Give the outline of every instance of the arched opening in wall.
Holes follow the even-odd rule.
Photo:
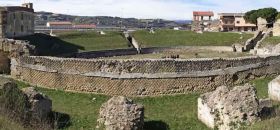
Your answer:
[[[0,74],[10,74],[10,60],[7,53],[6,53],[2,51],[0,51]]]
[[[234,74],[232,77],[233,83],[237,82],[238,80],[239,79],[237,74]]]
[[[246,77],[244,78],[247,79],[254,79],[254,75],[252,73],[248,73]]]
[[[226,65],[226,69],[227,68],[233,67],[230,65]]]

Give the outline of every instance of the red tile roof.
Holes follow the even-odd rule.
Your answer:
[[[74,25],[74,28],[96,28],[96,25],[94,24],[77,24],[79,25]]]
[[[70,22],[64,21],[66,22],[47,22],[51,25],[72,25],[72,23]]]
[[[214,13],[211,11],[193,11],[193,15],[196,16],[214,16]]]

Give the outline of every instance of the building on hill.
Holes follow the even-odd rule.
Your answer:
[[[57,22],[47,22],[46,27],[54,29],[70,29],[74,26],[73,25],[71,22],[67,21],[59,21]]]
[[[214,15],[215,14],[211,11],[193,11],[193,15],[192,30],[195,31],[201,31],[210,30],[210,26],[211,24],[212,18]]]
[[[213,16],[214,16],[214,13],[211,11],[193,11],[193,21],[211,21]]]
[[[23,6],[6,6],[0,7],[0,38],[12,38],[30,35],[34,34],[34,13],[33,4],[31,3],[25,3],[21,5]]]
[[[219,13],[220,25],[220,31],[231,31],[240,32],[255,31],[257,30],[257,26],[256,25],[251,23],[247,23],[244,18],[245,14],[243,13]]]

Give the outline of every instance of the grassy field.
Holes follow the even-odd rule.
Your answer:
[[[156,29],[155,34],[151,34],[147,31],[143,30],[141,31],[137,31],[133,34],[136,39],[141,45],[143,47],[158,47],[179,46],[230,46],[235,43],[239,43],[244,44],[246,40],[252,37],[254,36],[251,34],[245,34],[241,35],[237,33],[214,32],[206,32],[202,34],[198,34],[194,32],[188,31],[184,31],[164,30],[157,30]],[[242,35],[243,39],[239,39]]]
[[[140,98],[134,98],[135,101],[144,105],[145,107],[145,130],[207,130],[208,128],[197,119],[197,99],[200,95],[197,93],[190,94],[181,95],[173,96],[152,97]],[[51,90],[49,89],[37,88],[42,92],[49,96],[53,101],[53,107],[54,111],[67,114],[70,116],[69,126],[63,129],[75,130],[79,129],[90,130],[94,130],[95,128],[99,109],[102,103],[106,102],[110,97],[101,95],[89,94],[74,93],[66,92],[58,90]],[[259,122],[252,126],[243,129],[252,130],[271,130],[280,129],[280,125],[279,123],[280,117],[270,119]],[[274,78],[266,78],[264,79],[258,79],[251,82],[251,83],[256,85],[258,97],[263,98],[267,98],[267,83]],[[16,125],[0,116],[0,129],[17,129],[21,130],[20,126]],[[22,87],[26,87],[28,85],[21,83],[18,84]],[[275,107],[280,110],[279,106],[278,108],[279,103],[275,103]],[[92,100],[94,98],[97,100]]]
[[[100,35],[99,33],[95,32],[70,32],[68,33],[58,33],[58,37],[64,41],[77,45],[82,46],[84,49],[78,51],[85,51],[100,50],[119,49],[124,48],[128,48],[128,46],[127,42],[124,37],[123,38],[120,32],[106,32],[106,35]]]
[[[18,38],[20,40],[28,40],[33,45],[35,45],[38,51],[39,55],[52,55],[50,56],[78,52],[90,51],[101,50],[108,50],[113,49],[128,48],[128,44],[126,40],[122,37],[121,33],[117,32],[105,32],[108,34],[104,35],[101,35],[96,32],[65,32],[61,33],[57,33],[58,37],[52,37],[48,35],[42,34],[36,34],[32,36],[29,36]]]
[[[276,45],[280,43],[280,37],[276,36],[272,37],[269,37],[264,40],[261,45],[261,46],[272,45]]]
[[[98,33],[93,31],[87,32],[77,32],[65,32],[55,33],[58,37],[52,37],[48,35],[42,34],[37,34],[30,36],[18,38],[20,40],[29,40],[31,44],[36,46],[38,50],[39,55],[58,55],[76,52],[103,50],[118,49],[129,48],[126,39],[122,36],[120,32],[116,32],[111,31],[106,33],[106,35],[101,35]],[[137,31],[133,34],[138,42],[141,43],[142,47],[163,47],[186,46],[230,46],[235,43],[243,43],[249,38],[253,36],[249,34],[243,34],[243,40],[240,39],[241,35],[237,33],[228,33],[206,32],[202,34],[199,34],[189,31],[159,30],[154,34],[150,34],[146,31],[142,30],[143,31]]]

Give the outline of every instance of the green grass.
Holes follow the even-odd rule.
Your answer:
[[[276,77],[268,77],[266,78],[262,78],[255,80],[251,81],[251,85],[252,84],[256,87],[257,93],[258,98],[268,98],[268,83],[274,79]]]
[[[49,56],[58,55],[76,52],[92,51],[105,50],[118,49],[129,48],[126,39],[122,36],[120,32],[114,31],[110,31],[106,32],[106,35],[101,35],[94,31],[86,32],[73,31],[69,32],[63,32],[55,33],[58,37],[52,37],[48,35],[42,34],[36,34],[32,36],[28,36],[19,38],[16,39],[23,40],[29,40],[32,45],[35,45],[38,51],[39,55],[45,55]],[[243,40],[240,39],[241,35],[237,33],[211,32],[206,32],[202,34],[199,34],[189,31],[159,30],[157,30],[155,34],[149,34],[148,31],[143,30],[141,31],[137,31],[133,33],[136,39],[141,45],[143,47],[163,47],[186,46],[230,46],[235,43],[245,43],[246,40],[254,35],[248,34],[243,34]]]
[[[91,51],[102,50],[118,49],[123,48],[128,48],[128,45],[126,40],[122,37],[121,33],[117,32],[105,32],[108,34],[104,35],[101,35],[96,32],[79,32],[75,31],[77,32],[69,32],[57,33],[58,37],[52,37],[48,35],[42,34],[35,34],[35,35],[18,38],[16,39],[22,40],[26,40],[30,41],[30,44],[35,45],[39,56],[40,55],[51,56],[65,54],[77,52]]]
[[[280,43],[280,37],[276,36],[272,36],[274,37],[269,37],[264,40],[261,45],[263,47],[267,46],[268,45],[276,45]]]
[[[197,99],[199,96],[199,94],[186,94],[186,95],[154,97],[138,98],[134,98],[135,102],[139,103],[144,105],[145,109],[145,130],[167,130],[167,128],[173,130],[177,130],[188,129],[195,130],[208,129],[205,125],[198,121],[197,116]],[[41,88],[37,88],[42,92],[47,95],[52,99],[53,103],[53,107],[54,111],[62,113],[69,114],[71,119],[71,125],[65,129],[73,130],[80,129],[95,129],[97,119],[98,115],[99,109],[102,103],[106,102],[110,97],[101,95],[76,93],[66,92],[59,90],[53,90]],[[19,86],[23,87],[27,87],[28,85],[18,81]],[[96,97],[95,101],[91,100]]]
[[[243,34],[243,39],[240,39],[241,35],[237,33],[214,32],[206,32],[202,34],[198,34],[194,32],[188,31],[184,31],[164,30],[157,30],[156,29],[155,34],[151,34],[147,31],[143,30],[141,31],[137,31],[133,34],[136,39],[141,45],[143,47],[164,47],[185,46],[230,46],[235,43],[239,43],[244,44],[246,40],[254,36],[251,34]]]
[[[81,49],[78,51],[85,51],[102,50],[119,49],[124,48],[128,48],[128,45],[126,39],[122,36],[120,32],[106,32],[106,35],[101,35],[96,32],[70,32],[66,33],[60,33],[59,32],[58,37],[64,41],[71,43],[75,45],[81,46],[85,49]]]
[[[280,117],[278,116],[273,118],[264,120],[265,121],[258,122],[255,124],[246,128],[246,129],[251,130],[278,130],[280,129],[280,125],[279,123]],[[267,78],[263,78],[255,80],[254,80],[250,83],[254,84],[257,90],[257,94],[258,98],[268,98],[268,83],[276,77],[269,77]],[[280,111],[280,103],[278,102],[274,102],[274,108],[277,110],[275,111]]]
[[[207,130],[208,128],[202,123],[197,119],[197,99],[200,94],[196,93],[181,95],[173,96],[152,97],[138,98],[133,98],[136,103],[144,104],[145,109],[145,130]],[[96,123],[98,116],[99,109],[102,103],[106,102],[110,97],[101,95],[89,94],[76,93],[66,92],[59,90],[53,90],[41,88],[37,88],[42,92],[50,97],[53,101],[53,107],[54,111],[67,114],[70,116],[70,126],[65,128],[70,130],[83,129],[91,130],[95,129]],[[251,126],[244,128],[250,130],[265,130],[280,129],[280,125],[279,123],[280,117],[275,117],[277,118],[268,119],[257,123]],[[259,98],[267,98],[267,85],[274,77],[265,78],[254,80],[251,83],[255,85],[257,90],[257,94]],[[29,86],[18,81],[19,86],[24,87]],[[11,122],[4,121],[4,124],[7,123],[6,126],[7,128]],[[278,108],[279,103],[275,103],[276,108],[280,110],[279,106]],[[0,116],[0,127],[3,122]],[[97,100],[92,100],[94,98]]]
[[[144,105],[145,109],[145,121],[146,123],[145,130],[170,130],[168,129],[175,130],[207,130],[208,128],[198,120],[197,115],[197,99],[199,96],[199,94],[186,94],[188,95],[168,96],[159,97],[147,98],[139,98],[135,100],[138,103],[140,103]],[[158,126],[157,124],[161,125],[163,126]]]

